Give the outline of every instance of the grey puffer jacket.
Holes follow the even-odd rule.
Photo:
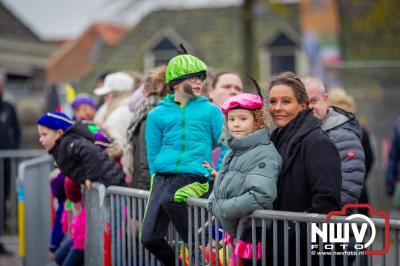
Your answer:
[[[273,144],[269,139],[267,129],[260,129],[248,135],[240,138],[228,137],[227,144],[230,149],[225,157],[218,176],[214,184],[213,192],[209,198],[209,205],[213,213],[221,223],[224,230],[234,237],[236,236],[236,231],[239,219],[259,209],[272,209],[274,201],[277,195],[277,181],[282,165],[282,160],[280,155]]]
[[[324,119],[323,118],[321,128],[328,133],[329,136],[339,151],[341,162],[342,180],[341,203],[343,205],[349,203],[358,203],[364,183],[365,171],[365,157],[363,148],[361,143],[362,131],[361,127],[354,115],[336,107],[329,107],[328,112]]]

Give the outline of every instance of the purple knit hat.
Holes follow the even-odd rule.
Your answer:
[[[79,93],[81,94],[78,94],[74,101],[71,104],[72,107],[75,111],[80,105],[84,104],[88,105],[94,108],[96,108],[96,102],[89,94],[83,93]]]
[[[94,134],[95,141],[94,143],[104,149],[111,146],[111,142],[109,138],[106,135],[104,131],[104,129],[100,129],[97,133]]]

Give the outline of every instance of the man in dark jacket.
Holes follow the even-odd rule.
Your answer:
[[[12,104],[8,103],[3,100],[4,90],[4,82],[3,77],[0,72],[0,150],[18,149],[20,144],[20,140],[21,134],[18,120],[16,112]],[[8,199],[10,187],[11,175],[11,166],[10,159],[7,158],[3,159],[0,158],[2,160],[3,166],[2,173],[0,175],[4,178],[0,178],[1,186],[3,187],[3,191],[0,191],[1,194],[0,197],[4,197],[2,202],[4,202]],[[0,254],[10,254],[4,248],[2,244],[0,244]],[[2,207],[3,215],[3,219],[5,216],[5,203]]]
[[[81,184],[85,183],[89,187],[91,182],[97,181],[106,185],[124,185],[124,174],[121,168],[108,156],[104,150],[94,144],[94,138],[85,125],[80,122],[75,122],[69,119],[64,113],[58,112],[52,112],[44,115],[38,120],[38,128],[40,137],[40,141],[43,147],[52,155],[60,170],[67,176],[76,182]]]
[[[0,150],[11,149],[19,149],[21,133],[17,115],[13,105],[3,100],[4,90],[4,86],[0,76]]]
[[[365,156],[361,141],[362,135],[362,129],[354,114],[345,111],[339,108],[328,106],[328,97],[322,81],[315,78],[307,77],[304,81],[310,101],[310,106],[313,111],[315,116],[321,119],[322,123],[321,127],[329,136],[337,148],[339,152],[341,160],[342,184],[341,199],[341,204],[358,203],[364,185],[365,167]]]

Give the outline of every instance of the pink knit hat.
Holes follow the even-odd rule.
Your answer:
[[[253,110],[262,108],[264,104],[263,99],[259,96],[254,94],[248,93],[243,93],[238,95],[237,95],[227,99],[223,104],[221,107],[221,111],[225,114],[226,114],[232,109],[246,109]]]

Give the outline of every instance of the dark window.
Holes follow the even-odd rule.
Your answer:
[[[32,89],[33,85],[33,77],[25,75],[15,74],[9,73],[8,75],[7,73],[6,86],[7,91],[16,91],[28,89]]]
[[[295,72],[295,59],[294,55],[282,55],[276,56],[272,55],[271,58],[271,74],[274,75],[278,74],[282,72],[287,71]]]
[[[154,47],[153,50],[167,50],[176,49],[176,46],[167,38],[165,38],[160,41],[162,42],[158,42],[160,43]]]
[[[286,71],[290,71],[294,72],[296,71],[295,67],[296,63],[295,55],[295,51],[297,44],[286,35],[281,33],[267,45],[266,44],[266,48],[269,52],[271,57],[270,62],[271,75],[275,75],[282,72]]]
[[[297,46],[295,42],[294,42],[290,39],[284,34],[280,33],[268,46],[268,48],[283,47],[281,46],[289,47],[287,46],[295,47]]]
[[[163,38],[152,50],[154,57],[154,66],[158,66],[163,64],[167,64],[169,60],[173,57],[177,55],[177,47],[167,38]]]

